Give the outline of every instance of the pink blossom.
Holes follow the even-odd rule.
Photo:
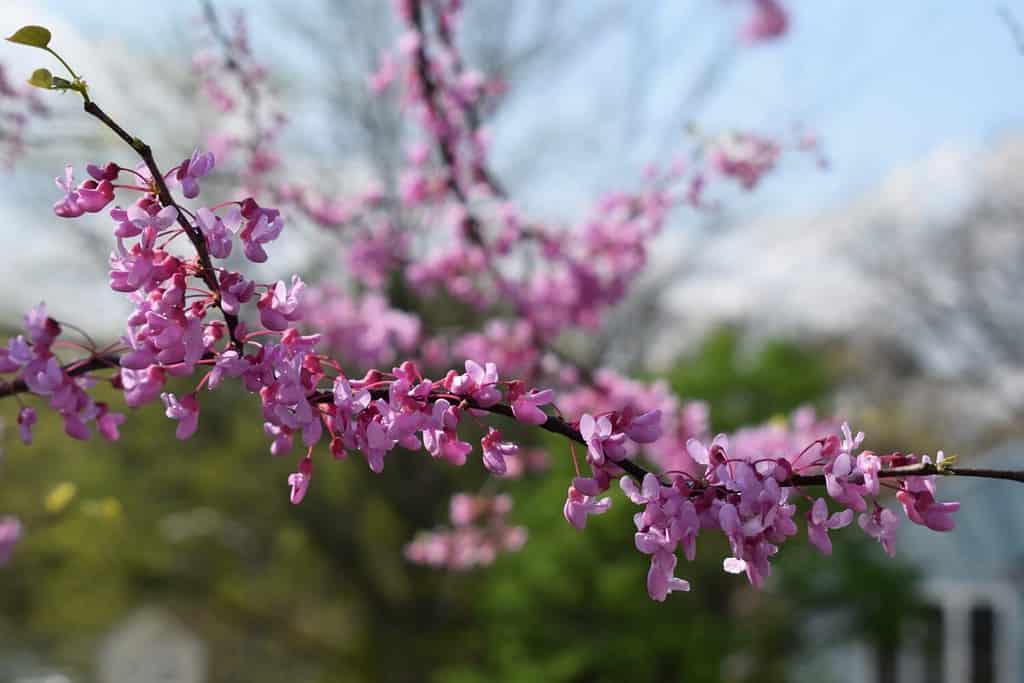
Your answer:
[[[35,357],[31,349],[22,335],[8,339],[8,344],[6,348],[0,347],[0,372],[5,373],[14,372],[19,370],[30,362]]]
[[[234,315],[238,315],[242,304],[247,303],[255,293],[255,284],[251,281],[245,279],[240,273],[225,270],[220,273],[219,280],[221,291],[221,304],[225,312]]]
[[[202,233],[205,237],[210,255],[215,258],[226,258],[230,255],[232,247],[231,236],[225,223],[221,218],[205,207],[201,207],[197,212],[196,217],[197,223]]]
[[[778,0],[752,0],[754,5],[754,13],[743,27],[741,32],[743,39],[749,43],[766,42],[781,37],[787,30],[789,22],[787,13]]]
[[[588,461],[596,465],[603,465],[606,457],[612,460],[618,460],[625,456],[625,451],[623,446],[625,435],[621,433],[615,433],[610,419],[607,415],[601,416],[596,419],[590,414],[584,414],[580,419],[579,426],[580,432],[588,447]]]
[[[65,382],[65,373],[58,360],[51,355],[48,359],[35,359],[24,368],[23,377],[30,391],[38,395],[47,396],[54,394]]]
[[[224,377],[233,378],[241,377],[250,367],[251,363],[234,349],[230,349],[225,351],[218,356],[213,369],[209,372],[207,383],[208,389],[213,390],[217,388]]]
[[[115,197],[113,185],[109,180],[104,180],[98,183],[94,180],[89,179],[80,184],[77,190],[77,201],[78,205],[84,212],[95,213],[100,211],[113,201]]]
[[[173,206],[164,207],[154,201],[141,201],[133,204],[123,211],[124,222],[128,222],[140,232],[147,228],[152,228],[159,232],[172,226],[176,222],[178,214],[177,208]],[[116,220],[122,216],[121,210],[116,208],[111,211],[111,215]]]
[[[373,93],[378,94],[384,91],[395,79],[397,72],[394,58],[388,53],[383,53],[380,58],[377,70],[369,77],[368,82],[370,88]]]
[[[344,361],[366,367],[390,362],[418,348],[421,332],[421,321],[417,315],[396,308],[383,296],[377,293],[367,293],[360,297],[352,296],[336,287],[328,285],[305,289],[302,301],[302,318],[311,326],[324,334],[325,344]]]
[[[213,169],[215,161],[214,156],[211,152],[201,153],[196,149],[190,158],[184,161],[179,167],[174,177],[180,185],[184,196],[191,199],[197,197],[200,191],[198,179],[206,175]]]
[[[284,226],[284,222],[277,209],[267,209],[261,207],[250,197],[241,203],[241,214],[244,220],[244,224],[239,234],[243,242],[245,256],[251,261],[258,263],[265,262],[268,258],[263,246],[277,239],[280,235]]]
[[[0,567],[8,563],[15,547],[21,536],[22,532],[22,526],[20,522],[17,518],[10,516],[0,517]]]
[[[32,443],[32,427],[37,421],[37,415],[35,410],[30,407],[23,407],[18,411],[17,421],[20,438],[24,444],[29,445]]]
[[[807,516],[808,541],[825,555],[830,555],[832,551],[832,544],[828,534],[828,530],[843,528],[852,522],[854,513],[853,509],[847,509],[829,516],[826,502],[824,498],[817,498]]]
[[[173,393],[162,393],[161,398],[164,403],[167,417],[179,421],[175,434],[178,439],[187,439],[195,433],[198,425],[199,405],[194,394],[185,395],[180,401]]]
[[[264,433],[273,439],[270,449],[271,454],[275,456],[281,456],[291,451],[294,443],[292,430],[288,428],[269,422],[264,422]]]
[[[113,181],[117,179],[120,173],[120,168],[115,162],[108,162],[105,166],[101,167],[96,164],[87,164],[86,169],[87,173],[97,182],[108,181]]]
[[[65,195],[53,205],[54,211],[59,217],[66,218],[74,218],[80,216],[85,213],[85,209],[81,207],[77,190],[74,186],[73,173],[73,168],[70,164],[65,167],[65,173],[63,178],[57,177],[55,181],[58,187],[64,191]]]
[[[922,487],[913,489],[904,488],[897,492],[897,498],[901,504],[908,518],[914,523],[925,526],[935,531],[951,531],[955,526],[955,521],[950,514],[960,509],[960,502],[952,502],[940,503],[936,502],[932,491]],[[915,477],[908,477],[908,482],[912,479],[918,479]]]
[[[763,137],[749,133],[737,133],[727,138],[719,141],[708,151],[708,161],[711,167],[723,175],[735,179],[745,191],[754,189],[764,175],[773,169],[781,151],[778,144]]]
[[[120,436],[119,426],[125,422],[126,418],[123,414],[111,412],[106,403],[97,403],[98,413],[96,417],[97,428],[100,434],[109,441],[118,441]]]
[[[450,519],[453,525],[457,526],[467,526],[473,523],[484,510],[485,506],[481,504],[477,497],[464,494],[455,494],[450,501],[449,512]]]
[[[165,370],[155,365],[139,370],[122,368],[119,375],[120,382],[124,391],[127,406],[135,408],[154,400],[160,396],[165,380]]]
[[[305,285],[297,275],[293,275],[290,290],[283,281],[279,281],[262,296],[258,303],[261,323],[268,329],[273,330],[284,330],[290,322],[301,320],[300,301]]]
[[[619,480],[621,489],[632,502],[638,505],[644,505],[648,503],[657,502],[660,495],[661,486],[656,476],[648,472],[642,480],[642,484],[639,488],[633,478],[629,477],[624,477]]]
[[[666,599],[668,594],[678,591],[690,591],[690,586],[688,582],[673,576],[677,560],[675,555],[662,549],[652,555],[647,581],[647,588],[649,596],[655,601],[662,602]]]
[[[335,379],[334,386],[334,404],[339,410],[341,414],[351,418],[357,416],[369,407],[371,400],[371,394],[365,389],[354,390],[345,376],[340,376]]]
[[[25,316],[26,328],[33,343],[38,346],[49,346],[61,332],[60,325],[47,314],[45,305],[41,303],[29,309]]]
[[[600,489],[595,480],[577,477],[569,488],[563,511],[564,516],[571,525],[580,530],[584,529],[589,515],[597,515],[605,513],[610,507],[613,501],[608,497],[597,499]]]
[[[380,420],[376,419],[369,422],[366,427],[365,432],[364,444],[361,449],[366,457],[371,471],[378,473],[382,472],[384,456],[394,447],[395,442],[387,436],[387,432]]]
[[[288,479],[288,483],[291,487],[290,500],[291,504],[299,504],[305,496],[309,486],[313,467],[311,458],[307,456],[301,460],[297,471],[289,475]]]
[[[489,362],[482,366],[472,360],[465,360],[466,373],[452,376],[447,383],[452,392],[461,396],[470,396],[480,407],[488,407],[500,401],[502,396],[500,391],[496,385],[498,381],[498,371],[495,363]]]
[[[482,438],[481,443],[483,454],[483,462],[488,471],[498,475],[504,475],[507,470],[505,458],[517,455],[519,448],[515,443],[502,441],[501,432],[489,427],[487,435]]]
[[[896,531],[899,524],[899,517],[889,509],[876,506],[873,512],[859,514],[858,523],[865,533],[879,541],[884,551],[890,556],[895,556]]]
[[[660,438],[662,433],[661,426],[661,410],[652,410],[631,418],[625,428],[625,433],[632,441],[645,444],[655,442]]]
[[[551,404],[555,393],[551,389],[540,390],[532,389],[526,392],[524,383],[520,381],[513,381],[509,389],[509,398],[513,414],[517,420],[529,424],[539,425],[545,423],[548,417],[538,406]]]

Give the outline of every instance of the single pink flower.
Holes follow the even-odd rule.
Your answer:
[[[30,407],[22,407],[19,411],[17,418],[20,438],[24,444],[29,445],[32,443],[32,427],[37,421],[37,415],[35,410]]]
[[[178,439],[187,439],[195,433],[198,425],[199,405],[194,394],[188,394],[179,400],[173,393],[162,393],[161,398],[165,405],[167,417],[180,421],[175,433]]]
[[[305,496],[309,486],[313,467],[311,458],[307,456],[303,458],[299,465],[298,471],[289,475],[288,479],[288,483],[291,487],[290,500],[291,504],[299,504]]]
[[[22,526],[20,522],[17,518],[10,516],[6,516],[0,519],[0,566],[7,564],[14,549],[22,534]]]

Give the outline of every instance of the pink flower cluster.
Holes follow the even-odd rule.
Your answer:
[[[747,445],[732,449],[727,436],[719,435],[708,443],[692,438],[687,445],[688,456],[701,470],[697,476],[683,471],[667,471],[662,477],[647,472],[639,482],[613,466],[618,455],[621,459],[623,442],[657,438],[653,413],[635,417],[616,413],[596,418],[585,414],[580,421],[580,431],[588,446],[587,460],[593,476],[574,478],[564,508],[565,517],[575,528],[584,529],[588,515],[605,513],[613,501],[601,496],[616,476],[627,499],[644,508],[634,516],[636,549],[652,558],[646,586],[651,598],[662,602],[670,592],[690,590],[688,582],[675,576],[679,551],[691,562],[696,556],[696,539],[702,530],[725,535],[733,554],[725,559],[722,567],[729,573],[746,573],[749,582],[759,588],[771,572],[770,561],[784,541],[798,533],[794,492],[808,500],[810,508],[805,517],[809,542],[824,554],[832,553],[829,531],[849,525],[857,514],[860,527],[879,542],[888,554],[893,554],[898,517],[877,501],[882,485],[880,470],[931,460],[898,454],[880,455],[859,450],[864,434],[853,435],[844,422],[841,437],[834,432],[811,441],[802,448],[773,448],[768,440],[763,448],[752,448],[746,434]],[[950,514],[959,508],[959,503],[936,503],[934,475],[905,477],[889,480],[910,521],[937,531],[949,531],[955,526]],[[800,476],[823,474],[828,497],[840,510],[831,514],[826,498],[811,498],[798,484]]]
[[[365,456],[372,471],[380,473],[383,469],[385,456],[398,446],[411,451],[424,449],[434,458],[459,466],[465,464],[473,446],[459,437],[458,426],[466,414],[496,405],[504,399],[503,383],[499,381],[497,367],[492,363],[482,366],[466,360],[464,373],[449,371],[443,379],[434,382],[424,378],[414,363],[407,361],[387,375],[373,369],[361,380],[350,380],[342,375],[335,377],[332,402],[319,402],[319,409],[331,436],[331,450],[337,458],[345,458],[348,450],[360,450]],[[507,472],[506,457],[515,455],[519,447],[504,440],[499,432],[491,427],[481,441],[482,463],[490,472],[501,475]]]
[[[113,171],[113,178],[108,177],[107,170],[90,165],[90,173],[93,177],[84,181],[79,186],[74,186],[72,166],[68,165],[65,170],[65,176],[56,178],[56,185],[66,193],[54,206],[55,213],[60,217],[69,218],[74,218],[87,213],[97,213],[107,206],[114,198],[113,186],[111,180],[116,179],[117,171]]]
[[[601,369],[594,373],[589,383],[564,394],[559,401],[559,407],[567,417],[577,419],[588,411],[611,413],[626,413],[640,414],[656,411],[661,415],[662,438],[645,446],[644,452],[648,459],[664,470],[688,471],[692,464],[686,452],[686,442],[692,438],[707,438],[710,428],[708,407],[701,401],[682,401],[669,388],[666,382],[660,380],[647,384],[629,378],[609,369]],[[631,455],[636,454],[637,448],[626,443]]]
[[[711,168],[722,175],[734,179],[745,191],[754,189],[762,177],[774,168],[781,151],[779,144],[773,140],[751,133],[734,133],[719,140],[707,150],[708,162]]]
[[[413,353],[420,341],[421,322],[418,316],[392,307],[383,295],[373,292],[360,297],[351,296],[343,290],[328,284],[306,290],[302,304],[304,317],[307,323],[322,334],[324,342],[342,361],[363,367],[371,367],[391,362]]]
[[[73,376],[74,365],[64,366],[53,351],[62,328],[54,319],[48,316],[44,305],[40,304],[29,311],[25,318],[28,339],[22,335],[9,339],[6,347],[0,347],[0,373],[15,373],[15,381],[23,381],[29,392],[48,399],[49,406],[63,418],[65,434],[73,438],[85,440],[92,436],[88,423],[94,423],[101,436],[114,441],[119,437],[118,427],[125,419],[123,415],[110,411],[106,403],[94,401],[86,391],[93,383],[87,378]],[[34,409],[26,406],[21,409],[17,418],[20,436],[24,443],[31,444],[32,428],[37,418]]]
[[[588,516],[603,514],[611,507],[611,498],[597,498],[600,494],[608,489],[612,481],[625,475],[624,464],[630,457],[630,445],[654,443],[661,436],[660,411],[656,410],[636,415],[628,410],[598,415],[583,414],[578,423],[580,434],[587,447],[586,460],[591,469],[591,477],[576,476],[572,481],[563,510],[564,516],[569,523],[580,530],[585,528]]]
[[[521,526],[510,526],[506,518],[512,507],[512,499],[506,495],[491,496],[459,494],[452,497],[450,504],[450,520],[453,527],[429,532],[421,532],[405,549],[406,558],[414,563],[454,570],[466,570],[492,564],[500,553],[519,551],[527,540],[527,530]]]

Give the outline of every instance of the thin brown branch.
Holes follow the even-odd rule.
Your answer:
[[[1001,5],[997,7],[997,13],[1006,25],[1009,32],[1019,53],[1024,54],[1024,27],[1021,23],[1006,5]]]
[[[889,468],[878,473],[879,478],[902,478],[910,476],[954,476],[1014,481],[1024,483],[1024,471],[961,467],[928,463],[916,464]],[[102,354],[83,361],[76,361],[64,367],[70,376],[80,376],[96,370],[119,366],[119,356],[115,354]],[[548,416],[547,420],[537,427],[546,431],[563,437],[585,446],[586,440],[574,425],[556,416]],[[471,409],[515,419],[511,406],[501,403],[482,407],[469,397],[463,401]],[[794,475],[780,484],[784,486],[820,486],[826,483],[824,474],[809,475]],[[641,480],[650,471],[629,459],[613,462],[636,480]],[[28,388],[22,379],[11,382],[0,382],[0,398],[28,392]],[[310,402],[316,404],[332,403],[334,394],[325,390],[308,396]],[[387,399],[387,390],[376,389],[370,392],[374,399]],[[441,395],[433,395],[426,400],[433,401],[440,399]]]
[[[223,54],[225,67],[237,75],[239,84],[244,92],[247,104],[246,117],[251,129],[245,144],[250,154],[256,155],[261,142],[264,138],[264,131],[260,121],[261,96],[259,88],[247,75],[243,64],[247,57],[243,49],[238,47],[222,24],[212,0],[204,0],[202,3],[205,20],[211,31],[214,40],[218,43]]]
[[[920,463],[892,468],[880,471],[878,475],[881,478],[898,478],[910,476],[927,476],[931,475],[968,477],[1006,480],[1024,483],[1024,471],[1001,470],[960,467]],[[801,486],[825,485],[825,477],[823,473],[816,475],[793,475],[782,485]]]
[[[120,357],[116,354],[99,354],[89,358],[70,363],[64,367],[65,371],[73,377],[81,376],[97,370],[112,368],[119,368]],[[0,398],[30,392],[23,378],[12,381],[0,381]]]
[[[422,37],[414,53],[414,64],[419,79],[423,86],[423,100],[430,112],[432,118],[437,122],[446,121],[442,103],[438,101],[439,87],[430,71],[426,43],[426,31],[424,23],[422,2],[414,1],[411,5],[411,21],[415,29]],[[435,140],[438,153],[447,171],[446,183],[450,191],[467,210],[467,231],[469,239],[480,246],[485,246],[478,219],[468,210],[469,204],[468,196],[459,183],[459,168],[455,150],[451,144],[450,135],[442,132],[430,136]]]
[[[579,444],[586,445],[585,441],[578,429],[568,422],[555,416],[549,416],[543,424],[537,426],[541,429],[564,437]],[[478,404],[469,397],[463,400],[469,408],[515,419],[511,406],[500,403],[484,407]],[[614,461],[613,463],[638,480],[642,480],[649,471],[630,460]],[[310,401],[314,403],[330,403],[333,399],[333,395],[329,392],[320,392],[310,397]],[[374,399],[387,398],[387,390],[375,390],[370,393]],[[443,397],[434,395],[428,398],[427,401],[434,401]]]

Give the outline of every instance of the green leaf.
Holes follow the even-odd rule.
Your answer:
[[[28,81],[29,84],[36,87],[44,89],[49,89],[53,88],[53,74],[47,69],[41,68],[35,70]]]
[[[29,25],[18,29],[14,34],[7,38],[8,41],[44,49],[48,46],[51,38],[51,32],[46,28],[41,26]]]

